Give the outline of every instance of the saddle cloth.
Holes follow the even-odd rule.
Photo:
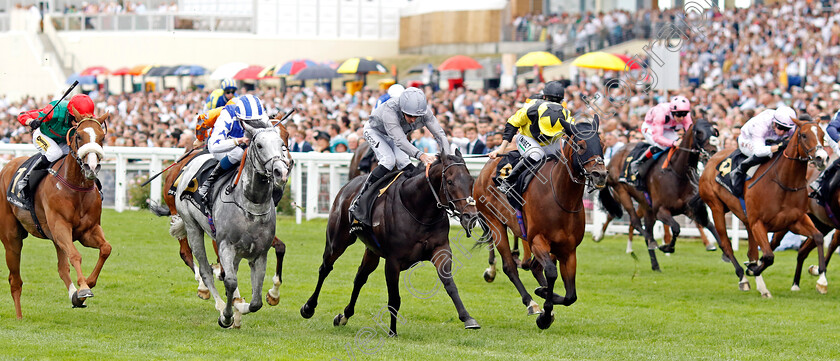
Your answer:
[[[620,175],[618,179],[620,183],[634,184],[636,179],[636,174],[632,173],[630,169],[633,162],[641,158],[651,146],[648,144],[643,142],[641,143],[637,143],[635,147],[630,152],[625,159],[624,163],[623,163]],[[658,150],[649,161],[655,161],[664,154],[668,154],[666,151]]]
[[[718,173],[715,178],[715,179],[719,184],[730,192],[734,194],[732,180],[730,175],[732,171],[742,163],[747,157],[738,149],[737,149],[729,155],[725,160],[718,164],[717,169]],[[745,181],[751,179],[760,164],[750,168],[746,173]]]
[[[187,199],[204,213],[206,205],[198,197],[197,191],[200,187],[209,177],[218,162],[217,160],[211,158],[203,164],[193,178],[189,180],[188,186],[181,195],[181,199]],[[216,199],[219,192],[230,182],[232,177],[237,174],[238,167],[232,167],[216,180],[208,192],[210,200]],[[173,187],[177,187],[180,182],[183,181],[183,168],[182,172],[173,184]]]
[[[48,173],[48,169],[50,169],[55,162],[51,164],[48,168],[41,170],[33,170],[25,190],[17,189],[17,181],[24,176],[26,171],[32,163],[36,161],[41,156],[36,154],[22,163],[19,168],[15,171],[15,175],[7,190],[7,200],[13,205],[25,210],[31,210],[34,205],[34,194],[39,184]]]

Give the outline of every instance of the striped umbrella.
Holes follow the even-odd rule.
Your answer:
[[[364,58],[351,58],[346,60],[338,67],[337,72],[343,74],[357,74],[380,73],[388,73],[387,69],[384,65],[370,57]]]
[[[307,59],[297,59],[285,63],[275,70],[275,75],[294,75],[307,67],[317,65],[317,63],[311,60]]]

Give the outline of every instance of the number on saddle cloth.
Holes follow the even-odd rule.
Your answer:
[[[41,156],[40,154],[36,154],[23,162],[15,172],[12,180],[7,190],[7,200],[14,205],[25,210],[30,210],[34,202],[34,192],[39,184],[48,173],[48,169],[55,163],[51,163],[46,169],[32,170],[25,190],[16,189],[18,180],[22,178],[33,164],[33,163],[38,162]]]

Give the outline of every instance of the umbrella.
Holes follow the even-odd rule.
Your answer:
[[[79,73],[82,76],[87,76],[91,75],[95,76],[102,75],[107,75],[111,72],[106,68],[101,66],[95,66],[93,67],[89,67],[83,70]]]
[[[146,74],[153,66],[151,65],[139,65],[134,67],[129,70],[128,75],[137,76]]]
[[[299,59],[287,62],[275,70],[275,75],[294,75],[307,67],[317,65],[317,63],[311,60],[307,59]]]
[[[235,63],[230,63],[219,66],[210,76],[210,80],[220,80],[233,77],[235,75],[241,70],[247,68],[248,64],[240,62],[233,62]]]
[[[321,65],[324,65],[329,67],[333,69],[337,69],[340,65],[340,63],[333,61],[324,61],[326,62],[322,62]]]
[[[619,58],[627,65],[629,65],[629,70],[634,70],[641,69],[641,65],[640,64],[641,60],[637,58],[637,59],[634,60],[630,57],[626,55],[620,54],[612,54]]]
[[[543,51],[534,51],[526,54],[517,60],[515,64],[518,67],[541,66],[539,67],[559,65],[563,63],[553,54]]]
[[[182,66],[172,67],[166,75],[179,76],[198,76],[206,74],[206,70],[204,67],[197,65],[180,65]]]
[[[256,80],[261,78],[259,75],[264,68],[264,67],[256,65],[252,65],[245,68],[236,73],[233,77],[233,79],[238,80]]]
[[[412,67],[407,70],[408,75],[409,74],[416,73],[422,73],[428,68],[434,69],[433,64],[429,63],[425,63],[423,64],[419,64]]]
[[[298,80],[323,79],[331,79],[341,77],[336,71],[328,66],[324,65],[314,65],[305,68],[296,74],[295,78]]]
[[[118,76],[130,75],[130,71],[132,70],[126,67],[123,67],[111,72],[111,75]]]
[[[172,67],[166,66],[156,66],[147,71],[144,75],[149,76],[154,76],[156,77],[161,76],[165,76],[166,74]]]
[[[346,60],[338,67],[337,72],[343,74],[355,74],[380,73],[387,73],[387,68],[379,62],[369,57],[364,58],[351,58]]]
[[[484,67],[471,57],[461,55],[457,55],[446,59],[439,67],[438,65],[438,70],[445,71],[449,70],[460,71],[470,70],[475,69],[480,69]]]
[[[575,59],[572,63],[573,66],[588,68],[620,71],[627,69],[627,64],[615,55],[603,52],[589,52]]]
[[[80,73],[75,73],[68,77],[66,81],[66,84],[71,84],[77,81],[81,84],[95,84],[96,82],[96,76],[92,75],[80,75]]]

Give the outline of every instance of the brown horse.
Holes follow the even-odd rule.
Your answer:
[[[368,174],[370,170],[376,168],[378,164],[375,155],[371,162],[370,167],[364,170],[360,168],[360,163],[370,149],[370,145],[366,142],[360,142],[352,157],[348,173],[348,181],[358,176]]]
[[[717,247],[714,244],[710,243],[708,238],[702,226],[694,222],[695,225],[700,233],[700,237],[703,244],[707,251],[716,251]],[[615,218],[612,214],[607,214],[607,218],[605,223],[602,226],[601,232],[596,237],[593,233],[593,241],[597,243],[601,241],[605,237],[606,231],[609,225]],[[634,228],[632,224],[630,224],[627,232],[628,236],[628,239],[626,251],[628,254],[633,252],[632,243],[634,236]],[[663,244],[667,245],[671,243],[672,237],[670,226],[666,224],[663,227]],[[644,217],[644,210],[641,206],[636,208],[636,213],[639,218]]]
[[[702,226],[712,230],[705,208],[699,205],[699,201],[692,204],[688,203],[697,192],[696,185],[698,175],[697,166],[701,158],[708,159],[709,155],[717,149],[717,131],[713,125],[704,119],[698,119],[687,131],[679,147],[672,148],[673,156],[666,154],[653,161],[653,167],[646,175],[647,193],[640,191],[633,185],[620,182],[619,178],[630,153],[636,147],[636,143],[632,143],[621,149],[609,164],[609,174],[607,186],[599,192],[599,197],[603,205],[608,209],[621,209],[615,206],[617,200],[630,217],[631,225],[645,237],[651,262],[651,266],[654,271],[661,271],[655,253],[657,245],[652,233],[654,223],[658,220],[671,228],[673,235],[671,242],[658,247],[663,252],[672,253],[680,232],[680,226],[673,217],[680,214],[687,214]],[[634,203],[634,199],[643,212],[645,222],[643,228]],[[611,214],[614,217],[621,217],[621,212]],[[663,169],[664,162],[669,162],[668,166]]]
[[[172,167],[167,170],[163,184],[163,199],[166,206],[160,205],[151,205],[150,210],[158,216],[170,216],[172,225],[178,222],[178,215],[175,203],[175,196],[167,191],[173,186],[184,167],[194,158],[201,153],[199,148],[187,149],[187,153],[178,160]],[[210,291],[203,282],[199,274],[197,265],[195,265],[193,254],[186,237],[186,230],[171,235],[178,240],[180,246],[179,253],[184,263],[195,273],[195,278],[198,283],[197,296],[206,300],[210,298]],[[266,295],[266,302],[272,306],[279,304],[279,293],[277,289],[282,283],[282,266],[285,253],[285,244],[275,235],[272,246],[275,250],[277,262],[274,279],[274,286]],[[224,272],[218,257],[218,243],[213,238],[212,243],[217,259],[213,269],[219,281],[224,279]],[[277,127],[284,142],[288,144],[289,134],[284,126],[278,122]],[[287,154],[291,160],[291,154],[287,148]]]
[[[809,162],[823,170],[828,155],[822,147],[824,133],[816,123],[794,120],[797,126],[787,145],[774,155],[771,160],[759,166],[754,177],[746,182],[743,209],[741,201],[716,182],[715,178],[719,172],[718,167],[735,149],[726,149],[716,154],[708,163],[700,179],[699,194],[712,212],[722,251],[732,261],[741,291],[748,291],[750,286],[743,269],[735,259],[726,227],[725,214],[731,210],[747,227],[749,245],[747,275],[755,276],[757,287],[763,297],[772,297],[761,276],[762,271],[774,263],[774,255],[766,233],[789,230],[801,235],[812,237],[818,246],[820,279],[817,283],[817,289],[827,288],[825,276],[825,259],[823,251],[823,237],[806,213],[808,209],[807,182],[806,171]],[[763,254],[759,260],[758,253],[759,246]]]
[[[96,285],[99,274],[111,251],[111,246],[106,240],[100,224],[102,201],[95,185],[95,181],[103,154],[102,144],[107,128],[105,124],[109,114],[96,118],[82,118],[75,112],[74,119],[80,119],[68,133],[69,155],[50,166],[50,175],[43,179],[34,194],[34,211],[40,226],[36,225],[29,211],[12,206],[4,197],[0,197],[0,237],[5,248],[6,262],[10,272],[9,281],[17,318],[22,318],[20,298],[23,284],[20,273],[21,250],[24,238],[31,234],[38,238],[51,239],[57,251],[59,277],[63,280],[73,307],[85,307],[86,298],[93,297],[91,289]],[[73,244],[77,240],[84,246],[99,249],[98,261],[88,277],[83,276],[80,253]],[[5,191],[11,182],[20,176],[16,172],[26,157],[12,159],[0,172],[0,188]],[[70,264],[76,270],[78,291],[70,278]]]
[[[536,172],[533,180],[522,196],[522,217],[527,234],[523,235],[512,207],[504,194],[500,194],[492,179],[499,160],[491,160],[483,168],[476,182],[474,193],[485,231],[483,240],[493,242],[503,261],[503,269],[520,294],[529,314],[540,314],[535,322],[542,329],[548,328],[554,320],[553,305],[558,304],[569,306],[577,300],[575,285],[576,259],[576,248],[583,240],[585,224],[585,214],[583,210],[583,195],[587,182],[599,189],[605,186],[607,174],[602,155],[602,146],[598,134],[599,118],[597,114],[592,122],[579,120],[572,125],[561,119],[566,133],[563,137],[562,151],[557,154],[558,160],[549,160]],[[516,237],[523,238],[523,245],[527,246],[536,258],[530,265],[532,272],[541,286],[534,292],[545,299],[544,314],[523,286],[513,259],[507,233],[508,227]],[[557,261],[566,292],[564,297],[554,293],[554,287],[558,274]]]

